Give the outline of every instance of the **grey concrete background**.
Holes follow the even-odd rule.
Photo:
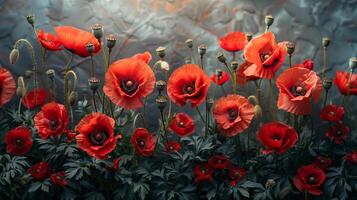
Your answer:
[[[294,41],[297,46],[292,62],[299,62],[307,58],[313,58],[317,70],[322,69],[322,58],[321,37],[326,36],[332,39],[328,54],[328,65],[336,69],[347,69],[349,57],[356,56],[357,48],[357,0],[0,0],[0,64],[10,69],[13,74],[22,75],[25,69],[30,69],[31,65],[29,56],[25,50],[21,50],[21,58],[15,66],[10,66],[8,56],[13,44],[17,39],[24,38],[34,40],[31,28],[27,23],[25,16],[31,13],[36,15],[36,28],[53,32],[53,26],[60,25],[70,25],[90,31],[90,25],[100,23],[104,25],[106,34],[113,33],[118,36],[118,44],[113,53],[113,59],[119,59],[146,50],[154,54],[157,46],[165,46],[167,50],[167,59],[172,69],[184,63],[184,57],[190,54],[185,46],[184,41],[189,38],[193,38],[196,45],[203,43],[209,47],[205,65],[212,73],[219,64],[216,59],[217,52],[221,51],[216,39],[229,31],[238,30],[257,34],[264,30],[264,15],[271,14],[276,18],[271,30],[276,34],[279,41],[285,40]],[[47,64],[58,72],[64,68],[69,56],[65,53],[61,52],[47,53]],[[90,66],[88,60],[76,57],[75,63],[83,63],[74,69],[80,76],[81,85],[86,85]],[[96,60],[98,75],[103,75],[101,55],[97,55]],[[157,119],[157,112],[151,112],[150,117]],[[338,94],[334,88],[334,97],[338,98]],[[150,98],[148,102],[153,103],[154,98]],[[329,72],[329,76],[334,76],[334,72]],[[58,77],[57,82],[60,83],[62,77]],[[156,54],[152,60],[157,60]]]

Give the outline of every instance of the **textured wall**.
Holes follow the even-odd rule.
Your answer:
[[[184,44],[186,38],[193,38],[197,44],[204,43],[208,46],[208,54],[207,65],[213,71],[218,64],[215,57],[219,49],[216,38],[223,35],[228,31],[239,30],[256,34],[264,30],[264,16],[271,13],[275,18],[275,22],[271,30],[276,33],[279,41],[288,40],[296,42],[297,47],[293,62],[301,61],[306,58],[314,59],[316,69],[321,69],[322,59],[321,37],[326,36],[331,38],[331,44],[329,48],[328,65],[334,68],[346,69],[349,57],[356,56],[357,48],[357,0],[165,0],[15,0],[0,0],[0,64],[11,69],[14,74],[21,75],[23,70],[31,67],[27,53],[23,51],[20,62],[15,66],[9,67],[8,55],[14,42],[20,38],[32,38],[31,27],[26,22],[25,16],[30,13],[35,14],[37,19],[36,27],[51,31],[54,25],[72,25],[89,31],[92,24],[99,23],[104,24],[106,33],[114,33],[118,35],[120,47],[115,49],[113,57],[117,59],[145,50],[154,53],[157,46],[167,46],[168,54],[167,59],[174,68],[185,62],[183,58],[189,54]],[[65,53],[56,52],[48,54],[47,58],[50,66],[58,71],[62,69],[68,59]],[[89,61],[77,58],[75,63],[83,63],[74,70],[80,74],[81,84],[86,85],[89,66]],[[101,67],[101,56],[97,56],[97,66]],[[102,73],[101,68],[97,72]]]

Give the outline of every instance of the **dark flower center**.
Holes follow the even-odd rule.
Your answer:
[[[335,135],[339,137],[340,136],[342,135],[342,131],[340,130],[336,130],[335,133]]]
[[[240,173],[237,171],[235,171],[233,175],[234,178],[239,178],[240,177]]]
[[[50,130],[55,131],[57,129],[58,125],[56,121],[54,121],[50,120],[48,123],[48,125],[50,129]]]
[[[271,138],[275,141],[279,141],[281,138],[281,136],[279,135],[275,135]]]
[[[307,182],[308,184],[313,185],[311,184],[316,184],[317,180],[318,179],[314,176],[309,176]]]
[[[207,174],[207,170],[203,168],[201,168],[201,173],[203,174]]]
[[[329,113],[330,116],[335,116],[337,114],[333,111],[332,111],[330,112]]]
[[[305,95],[307,91],[305,86],[303,85],[296,85],[298,86],[293,86],[291,89],[291,91],[292,95],[296,97],[297,96],[303,96]]]
[[[120,85],[121,89],[123,89],[125,93],[129,94],[130,95],[134,93],[135,93],[138,88],[139,84],[138,82],[131,80],[123,80]]]
[[[182,91],[183,89],[183,93],[186,94],[193,94],[195,91],[195,82],[192,82],[194,83],[184,85]]]
[[[172,146],[170,146],[169,149],[172,150],[175,148]]]
[[[138,144],[140,148],[144,148],[146,144],[145,140],[141,139],[139,139],[138,142]]]
[[[185,123],[181,121],[177,123],[179,127],[183,128],[185,124],[183,124]]]
[[[96,146],[100,146],[104,144],[104,143],[107,139],[108,138],[108,134],[106,132],[98,131],[96,132],[92,132],[94,133],[89,134],[89,138],[92,145]]]
[[[269,52],[264,53],[260,54],[260,58],[262,62],[264,62],[270,57],[271,53]]]
[[[229,109],[228,112],[229,119],[230,121],[234,121],[238,116],[239,112],[235,109]]]
[[[15,144],[17,148],[22,148],[24,145],[24,140],[22,138],[18,138],[15,140]]]

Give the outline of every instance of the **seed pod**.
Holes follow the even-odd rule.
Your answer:
[[[352,71],[356,69],[357,67],[357,58],[355,57],[352,58],[351,59],[350,57],[349,66]]]
[[[53,69],[48,69],[46,72],[47,77],[51,80],[53,80],[55,76],[55,70]]]
[[[327,37],[323,37],[322,40],[322,44],[324,48],[325,46],[325,48],[329,46],[330,42],[330,39]]]
[[[295,49],[295,43],[291,42],[287,42],[289,43],[286,43],[287,53],[290,55],[292,55]]]
[[[166,53],[165,50],[166,52],[166,48],[165,47],[161,47],[161,46],[157,48],[156,51],[157,55],[162,59],[165,57]]]
[[[328,90],[332,87],[332,83],[334,81],[330,78],[324,78],[322,82],[323,86],[325,90]]]
[[[220,51],[217,55],[217,59],[222,63],[225,64],[226,63],[226,59],[225,55],[221,52]]]
[[[235,72],[238,68],[238,62],[236,61],[232,61],[231,63],[231,67]]]
[[[265,17],[265,25],[269,27],[270,26],[272,25],[274,21],[274,17],[272,15],[268,15],[266,16]]]
[[[115,46],[117,38],[116,39],[115,35],[111,34],[109,35],[108,35],[106,39],[107,41],[107,46],[110,50],[111,49]]]
[[[95,24],[90,28],[92,28],[92,32],[95,37],[100,41],[103,36],[103,26],[100,24]]]
[[[15,49],[11,49],[13,50],[11,51],[9,56],[10,64],[16,64],[18,60],[19,56],[19,50],[17,48],[13,48]]]
[[[99,87],[100,84],[100,80],[99,79],[95,77],[92,77],[88,79],[88,83],[90,88],[92,91],[96,91]]]
[[[162,80],[160,80],[155,83],[157,89],[160,94],[161,94],[161,92],[165,89],[166,85],[166,82]]]
[[[33,15],[28,15],[27,17],[26,15],[27,22],[32,26],[34,26],[35,20],[35,16]]]
[[[268,179],[265,185],[267,189],[272,189],[276,184],[275,180],[273,179]]]
[[[193,40],[191,39],[187,39],[185,42],[188,48],[192,49],[193,47]]]
[[[168,101],[166,97],[162,95],[159,95],[156,99],[156,101],[157,105],[161,112],[162,110],[163,112],[164,107],[165,108]]]
[[[207,46],[203,44],[199,45],[198,49],[200,56],[202,56],[206,54]]]
[[[253,35],[252,33],[246,33],[246,37],[248,42],[252,39]]]
[[[86,45],[86,49],[89,54],[92,54],[94,52],[95,48],[94,44],[90,43],[87,43]]]
[[[213,98],[209,98],[208,97],[206,106],[207,110],[211,110],[212,107],[214,103],[214,99]]]

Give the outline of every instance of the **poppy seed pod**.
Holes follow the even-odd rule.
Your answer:
[[[92,54],[94,52],[95,48],[93,44],[91,43],[87,43],[86,45],[86,49],[89,54]]]
[[[162,59],[165,57],[166,53],[165,50],[166,52],[166,48],[165,47],[161,47],[161,46],[157,48],[156,51],[157,55]]]
[[[352,71],[356,69],[357,67],[357,58],[355,57],[351,58],[350,58],[349,62],[349,66]]]
[[[269,15],[265,16],[265,25],[268,27],[272,25],[274,21],[274,17],[272,15]]]
[[[103,26],[100,24],[95,24],[90,28],[92,28],[92,32],[95,37],[100,41],[103,36]]]
[[[231,63],[231,67],[235,72],[237,70],[238,66],[238,62],[236,61],[232,61]]]
[[[157,81],[155,85],[156,85],[157,91],[158,89],[159,94],[161,94],[161,92],[165,89],[166,85],[166,82],[162,80],[158,80],[160,81]]]
[[[55,71],[52,69],[48,69],[46,72],[47,77],[52,80],[54,79],[55,75]]]
[[[274,179],[268,179],[265,185],[267,189],[272,189],[275,185],[276,183]]]
[[[287,52],[290,56],[291,55],[294,53],[295,49],[295,43],[291,42],[287,42],[289,43],[286,43]]]
[[[207,46],[203,44],[199,45],[198,49],[200,56],[202,56],[206,54]]]
[[[33,15],[30,15],[26,16],[27,21],[30,25],[34,26],[35,20],[35,16]]]
[[[26,79],[30,79],[32,77],[33,73],[33,71],[31,70],[26,70],[24,74],[24,75]]]
[[[115,46],[117,38],[116,39],[115,35],[111,34],[106,37],[107,42],[107,46],[110,50],[111,49]]]
[[[193,48],[193,40],[191,39],[187,39],[185,42],[188,48],[191,48],[189,49]]]
[[[226,64],[226,59],[225,55],[221,52],[220,51],[217,55],[217,58],[221,63]]]
[[[165,108],[168,101],[166,97],[162,95],[160,95],[155,99],[157,100],[155,100],[158,107],[160,111],[163,111],[164,107]]]
[[[96,91],[99,87],[100,81],[99,79],[95,77],[92,77],[88,79],[88,83],[90,88],[92,91]]]
[[[325,47],[329,46],[330,42],[330,39],[327,37],[323,37],[322,39],[322,43],[323,47],[327,48]]]
[[[17,48],[13,48],[15,49],[11,49],[13,50],[11,51],[9,56],[10,64],[16,64],[18,60],[19,56],[19,50]]]
[[[253,36],[252,33],[248,32],[250,33],[246,33],[246,37],[248,42],[252,39]]]
[[[331,88],[333,80],[330,78],[324,78],[322,82],[322,84],[325,90],[329,90]]]

